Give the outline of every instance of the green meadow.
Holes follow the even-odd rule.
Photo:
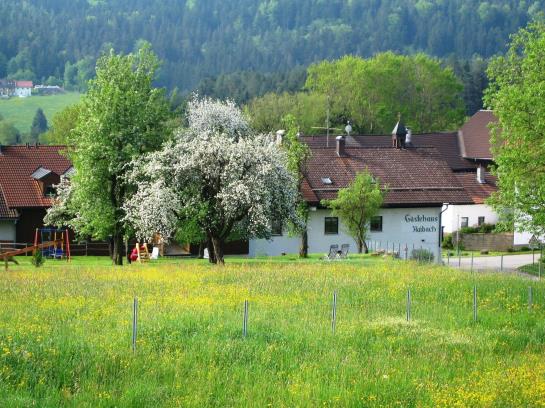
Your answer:
[[[71,92],[65,94],[45,96],[34,96],[26,98],[11,98],[7,100],[0,99],[0,115],[7,121],[11,122],[17,127],[20,132],[29,133],[35,113],[38,108],[42,108],[49,123],[55,114],[65,108],[78,102],[82,94]]]
[[[442,267],[362,256],[348,261],[327,262],[314,258],[307,262],[282,258],[250,260],[228,257],[226,267],[216,267],[199,260],[167,259],[144,265],[109,266],[106,258],[75,258],[72,262],[48,261],[41,269],[30,266],[27,259],[0,275],[0,405],[4,407],[116,407],[299,406],[486,407],[545,406],[545,284],[514,276],[494,274],[471,274]],[[133,299],[138,298],[136,350],[132,349]],[[242,336],[244,300],[249,302],[247,337]],[[336,318],[333,331],[332,306],[333,294],[337,294]],[[477,287],[477,321],[473,313],[473,287]],[[407,289],[411,290],[410,318],[407,322]]]

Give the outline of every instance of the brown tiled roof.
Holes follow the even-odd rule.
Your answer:
[[[459,135],[461,151],[461,155],[466,158],[477,159],[492,160],[492,154],[490,148],[490,130],[487,126],[491,123],[497,123],[498,120],[491,110],[481,110],[474,114],[464,126],[459,130]]]
[[[371,148],[351,147],[346,147],[346,157],[338,157],[334,148],[321,148],[313,147],[311,151],[311,156],[307,164],[306,173],[306,180],[317,200],[303,191],[305,198],[311,203],[317,204],[319,200],[335,198],[338,189],[346,187],[354,178],[357,173],[367,169],[376,177],[380,179],[382,185],[388,185],[388,192],[385,198],[384,206],[436,206],[444,203],[471,204],[472,201],[446,162],[436,148],[421,148],[399,149],[380,147]],[[330,178],[333,184],[324,184],[321,178]]]
[[[16,146],[2,146],[0,152],[0,187],[2,188],[7,206],[11,209],[26,207],[49,207],[51,204],[51,199],[44,197],[37,180],[33,179],[31,176],[38,168],[42,167],[47,169],[59,176],[65,173],[71,166],[70,161],[59,153],[65,146],[40,146],[36,147]]]
[[[435,147],[439,152],[443,158],[454,171],[467,171],[474,170],[478,167],[474,162],[464,159],[461,155],[457,132],[451,132],[447,133],[438,133],[412,134],[412,143],[414,147]],[[392,135],[354,135],[345,137],[347,147],[392,147]],[[311,147],[326,147],[326,136],[306,136],[301,139]],[[329,147],[335,147],[335,137],[330,135],[329,142]]]
[[[474,204],[483,204],[485,201],[492,193],[497,191],[497,178],[489,173],[485,172],[485,183],[483,184],[479,183],[476,177],[476,173],[472,173],[456,173],[456,177],[465,189],[468,194],[472,200]]]
[[[1,186],[0,187],[0,219],[17,219],[18,217],[17,211],[8,207]]]

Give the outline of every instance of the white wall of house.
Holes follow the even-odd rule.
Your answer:
[[[27,88],[17,87],[15,90],[14,95],[20,97],[30,97],[32,89],[31,88]]]
[[[474,226],[478,225],[478,217],[485,217],[484,222],[490,224],[496,224],[499,220],[498,214],[489,206],[484,204],[476,204],[472,205],[449,205],[442,217],[442,223],[445,233],[451,233],[457,231],[462,221],[463,216],[468,218],[468,226]]]
[[[514,236],[514,245],[517,246],[528,246],[530,241],[534,234],[533,234],[529,232],[519,232],[515,231]],[[539,236],[537,237],[541,242],[545,242],[545,236]]]
[[[0,241],[12,241],[14,242],[16,238],[16,226],[14,221],[6,220],[0,220]]]
[[[439,207],[431,208],[391,208],[381,209],[379,215],[383,217],[382,222],[382,232],[370,232],[368,240],[372,248],[383,249],[395,247],[396,251],[401,247],[402,251],[401,256],[405,256],[404,249],[407,245],[409,257],[413,248],[423,248],[432,251],[435,255],[436,259],[440,259],[439,240]],[[310,213],[308,228],[309,253],[328,253],[331,244],[350,244],[350,252],[356,252],[357,248],[356,243],[347,233],[340,221],[338,234],[325,234],[325,218],[330,216],[330,210],[319,209]],[[276,256],[283,253],[290,254],[298,253],[300,237],[276,236],[269,240],[260,239],[249,241],[249,253],[250,257],[263,255]]]

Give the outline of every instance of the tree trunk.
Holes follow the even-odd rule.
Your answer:
[[[122,235],[118,233],[114,233],[113,240],[112,258],[115,265],[123,265],[123,237]]]
[[[363,251],[364,242],[359,238],[357,240],[357,250],[360,255]]]
[[[364,253],[367,254],[369,253],[368,245],[367,245],[366,241],[363,241],[363,243]]]
[[[109,256],[112,260],[112,261],[114,260],[113,253],[113,239],[112,237],[108,237],[108,246]]]
[[[225,264],[224,259],[224,240],[213,236],[212,241],[214,249],[216,264],[223,265]]]
[[[209,263],[213,263],[213,264],[217,263],[215,253],[211,235],[212,234],[208,233],[207,234],[206,248],[208,249],[209,259]]]
[[[302,233],[299,252],[299,257],[302,258],[307,258],[308,256],[308,232],[306,227]]]
[[[198,259],[203,259],[204,257],[204,255],[205,243],[201,241],[199,244],[198,251]],[[210,254],[210,249],[209,252]]]

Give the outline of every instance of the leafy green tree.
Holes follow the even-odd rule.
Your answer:
[[[73,140],[72,136],[71,136],[78,123],[79,115],[81,107],[79,103],[65,108],[61,111],[56,113],[53,117],[50,129],[47,132],[40,135],[39,140],[42,143],[52,145],[67,145],[71,139]]]
[[[307,161],[311,153],[307,144],[303,143],[299,140],[299,130],[296,124],[296,118],[292,115],[288,115],[283,118],[282,122],[286,130],[282,145],[286,152],[287,156],[287,168],[292,174],[297,183],[297,189],[299,193],[296,203],[299,223],[291,223],[290,228],[293,233],[301,236],[299,255],[302,259],[308,257],[308,233],[307,228],[309,213],[309,208],[301,193],[305,170]]]
[[[353,237],[357,244],[358,253],[368,252],[366,241],[367,236],[371,219],[378,213],[382,205],[384,193],[380,186],[379,181],[374,178],[366,169],[364,172],[358,173],[353,181],[345,188],[339,190],[337,198],[332,200],[323,200],[322,204],[328,207],[332,210],[332,215],[339,217],[349,234]]]
[[[33,120],[30,132],[30,136],[32,141],[38,141],[40,135],[46,132],[49,128],[47,119],[42,109],[38,108],[34,117]]]
[[[277,131],[282,124],[282,119],[287,115],[293,115],[298,129],[304,134],[313,134],[324,132],[316,127],[324,127],[326,123],[327,100],[325,96],[320,94],[311,94],[304,92],[300,92],[295,94],[283,93],[279,95],[272,93],[267,94],[262,97],[252,100],[246,107],[246,111],[250,117],[252,126],[257,130],[263,132]]]
[[[513,36],[507,54],[492,61],[488,70],[490,85],[486,92],[485,101],[486,105],[493,109],[500,122],[493,129],[492,144],[494,157],[496,164],[495,172],[498,177],[499,193],[492,195],[491,204],[501,212],[504,208],[512,209],[516,228],[539,234],[545,234],[545,149],[543,129],[545,129],[545,69],[543,63],[545,59],[545,22],[534,22]]]
[[[21,135],[19,131],[11,122],[5,121],[0,121],[0,145],[13,145],[21,143]]]
[[[61,197],[57,207],[71,210],[74,217],[68,222],[79,234],[102,240],[109,239],[112,245],[112,255],[114,263],[119,265],[123,263],[123,240],[131,234],[122,207],[134,193],[134,187],[127,183],[128,163],[145,153],[158,149],[171,132],[166,123],[170,114],[163,90],[153,88],[152,83],[159,61],[149,48],[142,48],[137,54],[117,55],[112,52],[98,60],[96,69],[97,75],[90,83],[89,91],[81,100],[76,128],[69,135],[70,148],[69,153],[76,171],[71,179],[70,190],[64,196],[70,201],[68,207]],[[55,213],[55,205],[50,212]]]
[[[326,95],[330,98],[333,123],[340,126],[348,120],[352,121],[357,131],[364,133],[389,133],[395,120],[395,115],[400,112],[414,131],[418,133],[455,129],[464,121],[464,106],[462,96],[462,86],[450,68],[442,68],[439,60],[420,54],[412,56],[404,56],[386,52],[369,59],[352,56],[347,56],[335,61],[323,61],[309,67],[306,87],[312,92]]]

